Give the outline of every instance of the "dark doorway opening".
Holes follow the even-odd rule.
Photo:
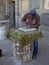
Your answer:
[[[14,29],[15,27],[15,1],[12,1],[13,5],[13,19]]]

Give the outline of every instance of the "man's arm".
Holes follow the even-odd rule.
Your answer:
[[[26,26],[26,14],[22,17],[21,22],[22,22],[22,26]]]
[[[25,22],[26,20],[26,14],[25,14],[22,19],[22,22]]]
[[[33,28],[38,28],[40,25],[40,16],[37,14],[35,18],[36,20],[36,24],[31,24],[30,27]]]
[[[31,23],[30,27],[33,28],[37,28],[41,25],[39,24],[32,25]]]

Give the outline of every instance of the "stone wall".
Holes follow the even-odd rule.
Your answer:
[[[4,19],[5,13],[5,0],[0,0],[0,19]]]

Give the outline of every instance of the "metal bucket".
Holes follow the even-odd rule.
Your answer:
[[[33,43],[31,43],[23,47],[20,47],[19,43],[13,43],[13,54],[16,61],[22,62],[26,62],[32,60],[33,48]]]

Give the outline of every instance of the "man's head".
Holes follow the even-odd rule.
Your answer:
[[[36,13],[35,9],[32,9],[29,13],[32,15],[36,15]]]

